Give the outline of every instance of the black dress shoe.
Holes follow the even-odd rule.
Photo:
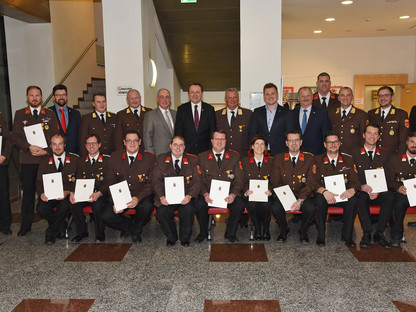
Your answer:
[[[55,243],[55,238],[51,237],[47,237],[45,240],[45,244],[47,245],[51,245]]]
[[[316,243],[319,247],[324,247],[325,245],[325,239],[319,238],[317,238]]]
[[[229,235],[228,238],[229,241],[232,242],[237,242],[240,240],[235,236]]]
[[[254,235],[254,239],[257,241],[264,239],[263,238],[261,234],[262,233],[255,233]]]
[[[71,242],[76,243],[78,243],[85,238],[87,238],[89,234],[87,233],[83,233],[85,234],[78,235],[71,239]]]
[[[204,235],[203,234],[199,234],[194,240],[196,242],[200,243],[204,241],[207,237]]]
[[[188,241],[185,241],[181,242],[181,245],[185,247],[189,247],[190,246],[190,242]]]
[[[12,233],[11,229],[6,229],[2,231],[3,234],[8,235],[12,235]]]
[[[391,247],[400,247],[400,240],[398,239],[391,239]]]
[[[380,237],[378,241],[378,243],[381,247],[386,249],[391,248],[391,243],[386,239],[384,235],[380,235]]]
[[[101,235],[103,236],[96,236],[96,238],[95,242],[97,243],[101,243],[105,241],[105,235]]]
[[[356,243],[351,239],[347,240],[345,240],[345,244],[349,247],[354,248],[356,245]]]
[[[17,236],[21,237],[19,236],[24,236],[30,232],[30,230],[22,229],[20,229],[17,235]]]
[[[279,243],[283,243],[286,242],[287,238],[288,233],[289,235],[290,229],[286,230],[288,231],[283,231],[283,230],[281,231],[277,239],[278,244]]]
[[[360,247],[363,248],[369,248],[371,244],[371,234],[369,233],[364,233],[364,234],[360,242]]]
[[[416,227],[416,222],[408,222],[407,226],[408,225],[410,227]]]
[[[141,234],[137,233],[133,234],[132,235],[132,242],[135,243],[142,242]]]
[[[309,243],[309,239],[307,234],[305,232],[304,234],[300,234],[300,242],[303,244],[307,244]]]
[[[270,233],[264,233],[263,236],[263,240],[268,241],[272,238],[271,237]]]
[[[175,246],[176,242],[172,241],[171,242],[168,238],[167,243],[166,245],[169,246]]]

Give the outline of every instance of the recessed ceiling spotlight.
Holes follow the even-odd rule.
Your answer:
[[[322,30],[314,30],[313,33],[317,34],[322,33]]]
[[[331,18],[333,17],[329,18],[326,18],[325,21],[332,22],[330,21],[335,21],[335,18]]]
[[[404,16],[400,16],[399,19],[407,19],[411,17],[406,15]]]
[[[354,2],[350,0],[345,0],[347,1],[342,1],[341,4],[346,5],[352,4]]]

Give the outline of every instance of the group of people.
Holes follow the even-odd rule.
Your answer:
[[[54,106],[47,108],[42,107],[42,90],[36,86],[28,86],[26,94],[28,107],[16,111],[12,135],[0,113],[0,131],[2,138],[0,162],[0,194],[3,203],[8,202],[8,180],[7,167],[13,142],[20,151],[21,175],[23,184],[22,217],[18,237],[30,233],[34,214],[36,191],[38,195],[36,212],[48,221],[45,237],[45,244],[52,244],[65,233],[67,216],[71,213],[75,221],[75,235],[71,240],[77,244],[89,235],[83,208],[91,205],[94,218],[96,242],[105,242],[105,226],[119,230],[122,236],[131,236],[133,242],[141,242],[144,227],[156,206],[156,215],[167,238],[167,246],[174,246],[178,239],[184,247],[190,245],[195,214],[199,222],[199,233],[193,240],[200,243],[208,237],[208,210],[213,201],[210,194],[211,180],[230,181],[229,193],[224,199],[230,212],[224,237],[231,242],[238,241],[237,229],[246,208],[255,228],[254,239],[259,240],[271,240],[270,222],[272,214],[281,229],[276,241],[284,243],[290,231],[284,206],[272,189],[288,184],[297,199],[290,207],[291,212],[301,211],[300,243],[309,243],[308,228],[314,223],[318,231],[316,244],[324,247],[328,206],[342,207],[344,212],[341,240],[353,248],[353,224],[357,213],[364,232],[359,246],[368,248],[373,240],[384,248],[400,246],[406,209],[409,205],[403,180],[416,177],[416,133],[410,132],[407,112],[393,106],[394,91],[385,85],[378,90],[379,108],[366,112],[353,106],[353,93],[350,87],[342,87],[337,95],[330,91],[331,81],[328,73],[320,73],[317,78],[318,93],[313,94],[309,86],[298,89],[298,104],[292,111],[278,103],[278,88],[272,83],[264,84],[263,93],[265,105],[252,110],[240,107],[238,89],[230,88],[225,91],[226,107],[217,111],[210,105],[202,101],[203,85],[193,82],[188,89],[189,102],[180,105],[176,111],[171,108],[171,95],[167,89],[159,89],[156,99],[158,107],[153,110],[142,106],[140,93],[132,88],[126,97],[128,107],[115,114],[108,111],[105,94],[98,93],[93,96],[93,111],[81,117],[79,112],[67,106],[67,89],[63,84],[53,87]],[[64,192],[63,198],[50,200],[46,197],[42,179],[43,174],[62,172]],[[167,201],[165,191],[165,177],[183,177],[185,194],[180,204],[172,204]],[[127,180],[132,199],[123,210],[116,210],[108,186]],[[374,193],[366,181],[364,170],[384,168],[389,191]],[[74,195],[76,179],[95,179],[94,190],[88,202],[77,202]],[[49,146],[45,148],[29,144],[23,128],[40,123]],[[260,202],[250,201],[250,180],[268,180],[267,201]],[[324,177],[341,174],[345,177],[346,191],[335,195],[326,188]],[[11,235],[11,214],[9,204],[0,209],[0,232]],[[381,205],[376,229],[373,231],[369,205]],[[175,211],[180,219],[179,235],[174,220]],[[384,234],[390,224],[390,241]],[[337,203],[337,195],[345,201]]]

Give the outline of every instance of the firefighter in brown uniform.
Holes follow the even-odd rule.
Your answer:
[[[243,188],[243,173],[238,153],[232,150],[225,149],[226,143],[226,136],[225,132],[221,130],[217,130],[212,135],[211,141],[213,148],[198,155],[198,161],[202,175],[201,176],[201,183],[200,194],[196,202],[196,215],[199,221],[200,227],[200,232],[194,241],[201,242],[208,237],[208,204],[212,202],[209,193],[212,179],[227,181],[231,182],[229,194],[224,200],[228,203],[227,207],[230,211],[230,213],[224,237],[231,242],[238,241],[236,234],[238,227],[238,223],[244,211],[244,202],[240,196]]]
[[[138,90],[132,89],[127,92],[126,100],[129,107],[118,112],[116,118],[116,125],[114,133],[114,142],[116,151],[124,150],[123,140],[124,140],[126,133],[130,130],[138,131],[139,134],[142,138],[143,134],[143,129],[144,117],[145,113],[152,109],[145,107],[141,105],[141,96]]]
[[[270,175],[273,157],[269,156],[267,149],[268,144],[264,135],[258,134],[253,137],[251,141],[249,155],[242,159],[242,163],[244,175],[244,184],[243,188],[246,207],[251,218],[255,228],[254,239],[257,240],[270,240],[270,233],[269,229],[271,216],[272,190],[270,182]],[[254,192],[249,189],[249,179],[260,180],[269,180],[269,186],[266,192],[268,198],[268,202],[263,202],[249,201],[249,196]]]
[[[125,210],[116,212],[112,201],[105,206],[100,216],[105,224],[121,231],[122,236],[127,236],[130,232],[132,235],[132,239],[134,243],[143,241],[141,236],[144,225],[150,217],[153,211],[153,197],[151,179],[151,175],[156,162],[156,159],[153,153],[145,151],[143,152],[139,150],[141,144],[141,140],[137,131],[130,130],[126,133],[124,141],[125,151],[116,151],[112,153],[108,166],[108,172],[107,174],[109,186],[126,180],[128,184],[132,198],[132,200],[127,206]],[[136,214],[132,216],[133,220],[123,214],[129,209],[136,209]]]
[[[384,169],[386,181],[389,181],[387,168],[390,156],[387,150],[380,148],[376,148],[376,144],[379,138],[379,126],[373,123],[366,126],[363,136],[365,140],[364,146],[353,148],[352,153],[358,172],[361,185],[361,192],[358,193],[359,203],[357,213],[360,220],[363,232],[363,236],[360,243],[360,247],[365,248],[369,247],[371,243],[372,223],[370,213],[370,204],[376,205],[380,205],[377,228],[373,237],[373,241],[377,243],[384,248],[389,248],[390,244],[384,236],[384,232],[387,226],[387,223],[391,216],[394,202],[394,194],[389,191],[378,193],[374,193],[371,187],[366,183],[365,170],[374,169]]]
[[[367,122],[367,113],[362,110],[357,108],[352,105],[353,95],[352,89],[348,87],[344,87],[340,89],[338,98],[341,106],[335,109],[329,109],[328,113],[332,126],[332,131],[336,133],[340,139],[341,143],[340,151],[342,152],[351,153],[352,150],[364,144],[363,136],[362,135]]]
[[[182,246],[189,246],[192,233],[192,228],[194,217],[195,205],[195,201],[199,194],[200,188],[200,174],[198,170],[197,156],[185,153],[185,139],[179,136],[174,136],[171,141],[170,146],[170,152],[159,155],[157,159],[157,164],[153,172],[152,184],[153,184],[155,196],[155,205],[157,208],[157,214],[163,231],[167,237],[167,246],[174,246],[178,238],[178,234],[174,220],[174,212],[178,210],[178,215],[180,220],[179,233],[179,237]],[[185,196],[180,204],[171,204],[166,200],[164,177],[176,177],[178,176],[183,177],[185,189]]]
[[[286,145],[290,151],[276,155],[273,161],[271,172],[271,183],[273,188],[289,185],[297,199],[298,200],[291,205],[291,212],[302,211],[300,234],[300,242],[304,244],[309,243],[307,232],[308,227],[314,218],[316,213],[316,209],[312,198],[313,194],[314,186],[316,182],[316,167],[314,163],[314,157],[311,153],[306,153],[299,151],[302,144],[301,132],[296,131],[289,131],[286,135]],[[277,197],[273,202],[271,210],[279,225],[281,231],[277,239],[278,242],[285,242],[287,239],[287,235],[290,231],[286,219],[286,214],[282,204]]]
[[[326,152],[316,157],[315,161],[320,179],[316,185],[316,203],[318,210],[317,215],[318,229],[317,246],[325,246],[325,239],[326,223],[328,206],[335,206],[343,208],[343,216],[344,222],[342,230],[341,238],[349,247],[354,247],[355,243],[352,238],[354,220],[357,211],[358,199],[355,193],[360,189],[361,185],[354,162],[353,157],[347,154],[339,152],[340,146],[340,139],[335,133],[331,132],[326,135],[324,144],[326,149]],[[335,194],[329,191],[325,188],[324,177],[342,174],[346,185],[346,191],[341,194]],[[343,199],[348,199],[348,201],[336,203],[335,196],[338,195]]]
[[[3,234],[8,235],[12,234],[11,228],[12,216],[9,195],[9,181],[8,164],[11,156],[12,148],[12,142],[10,133],[8,125],[2,113],[0,111],[0,131],[1,143],[0,166],[0,201],[1,205],[0,210],[0,230]]]
[[[65,152],[65,138],[61,133],[56,133],[51,138],[51,143],[52,155],[43,157],[39,165],[36,182],[36,188],[39,198],[36,210],[38,214],[47,220],[49,225],[45,233],[45,244],[50,245],[54,243],[56,238],[62,238],[62,234],[65,229],[65,219],[70,210],[69,193],[74,188],[77,163],[79,157],[75,154]],[[62,176],[64,193],[64,197],[58,199],[50,200],[46,197],[43,182],[43,174],[61,172]]]
[[[390,183],[389,186],[395,193],[395,198],[393,212],[393,223],[390,234],[391,242],[391,246],[395,247],[399,247],[400,245],[404,230],[403,224],[406,211],[409,206],[409,202],[407,196],[407,190],[403,183],[404,180],[416,178],[416,132],[410,132],[406,141],[406,149],[405,153],[398,153],[392,156],[390,161],[389,170]]]
[[[107,105],[105,93],[97,93],[93,95],[93,100],[92,104],[94,108],[93,112],[82,116],[79,139],[80,153],[81,157],[85,157],[89,154],[84,147],[86,137],[91,134],[95,134],[99,137],[101,142],[100,153],[103,154],[110,155],[115,150],[114,145],[114,132],[116,125],[116,114],[107,111]]]
[[[394,92],[392,88],[388,86],[384,86],[378,89],[378,100],[380,107],[376,109],[373,109],[368,112],[368,116],[369,122],[378,124],[380,128],[380,138],[377,144],[378,148],[382,147],[393,153],[397,152],[402,153],[406,150],[406,141],[409,130],[409,121],[407,112],[392,105],[392,101],[394,98]]]
[[[76,202],[74,197],[75,185],[70,194],[71,212],[74,219],[76,231],[76,236],[70,241],[77,243],[88,236],[88,229],[84,213],[83,212],[83,208],[87,206],[91,206],[94,216],[94,222],[96,242],[105,242],[105,226],[100,218],[101,212],[108,199],[108,185],[106,184],[108,171],[107,169],[110,156],[100,153],[101,142],[99,137],[95,134],[90,134],[85,138],[84,145],[87,151],[87,155],[78,159],[76,174],[76,179],[94,179],[94,191],[90,196],[90,200],[86,202]]]
[[[340,104],[338,100],[338,96],[334,93],[330,91],[331,83],[331,79],[329,74],[325,72],[321,72],[317,77],[316,85],[318,90],[313,96],[313,100],[312,105],[316,107],[333,110],[340,106]]]
[[[50,147],[43,149],[38,146],[30,145],[25,137],[24,127],[40,123],[42,126],[46,141],[49,143],[51,135],[59,131],[56,115],[52,110],[42,107],[42,92],[40,88],[36,86],[29,86],[26,91],[27,102],[29,106],[16,111],[14,116],[13,131],[12,136],[14,143],[19,150],[19,155],[21,166],[21,177],[23,185],[22,212],[21,225],[17,236],[23,236],[30,232],[33,220],[36,188],[36,180],[38,167],[41,157],[51,153]]]
[[[242,158],[246,155],[249,148],[249,133],[252,111],[245,108],[239,107],[239,99],[238,90],[235,88],[230,88],[225,91],[225,102],[227,107],[217,111],[216,112],[217,129],[225,130],[227,137],[227,141],[226,148],[235,150],[239,153],[241,158]]]

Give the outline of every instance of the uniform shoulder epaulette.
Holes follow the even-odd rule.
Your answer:
[[[75,153],[71,152],[66,152],[69,154],[74,156],[79,157],[79,155]]]
[[[228,150],[231,152],[233,152],[239,155],[240,154],[236,151],[231,149]]]
[[[312,153],[308,152],[301,152],[304,154],[311,155],[312,156],[316,156]]]
[[[267,156],[267,158],[274,159],[274,157],[272,156]]]
[[[388,152],[389,152],[389,150],[383,147],[379,147],[378,149]]]
[[[146,152],[150,154],[154,155],[154,153],[150,151],[146,150],[143,152]]]
[[[106,157],[111,158],[111,156],[107,154],[102,154],[102,156]]]
[[[187,153],[188,156],[198,157],[197,156],[193,154]]]
[[[345,153],[341,152],[340,154],[347,156],[352,158],[352,155]]]

